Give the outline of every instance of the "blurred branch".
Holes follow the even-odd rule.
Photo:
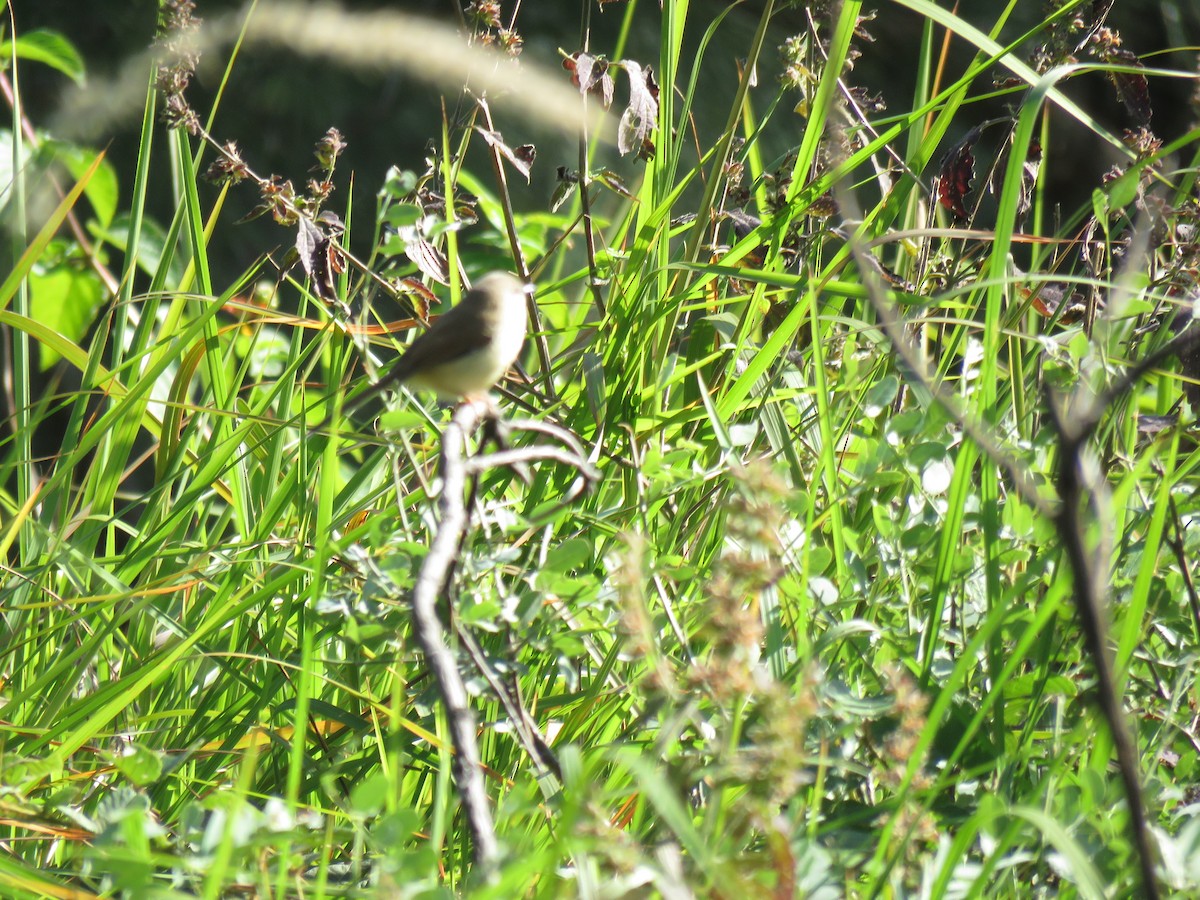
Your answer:
[[[990,428],[971,419],[954,400],[930,380],[876,272],[874,263],[854,229],[847,228],[846,236],[880,324],[907,371],[944,408],[993,463],[1007,474],[1018,496],[1053,521],[1074,577],[1074,603],[1086,650],[1095,668],[1097,701],[1113,741],[1130,816],[1129,831],[1139,859],[1144,897],[1157,898],[1159,894],[1135,744],[1130,734],[1116,686],[1105,612],[1107,554],[1102,546],[1089,550],[1086,538],[1088,522],[1097,518],[1102,485],[1088,476],[1086,454],[1087,443],[1106,412],[1117,399],[1133,387],[1141,377],[1165,359],[1200,344],[1200,329],[1189,329],[1126,370],[1108,388],[1089,398],[1077,391],[1071,401],[1062,401],[1048,384],[1043,384],[1045,401],[1058,436],[1057,502],[1049,501],[1039,493],[1028,467],[1003,450]],[[841,185],[835,188],[838,204],[847,216],[857,220],[859,211],[852,193]],[[1085,520],[1085,506],[1094,514]]]

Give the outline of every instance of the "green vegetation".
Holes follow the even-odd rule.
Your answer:
[[[733,38],[732,15],[698,16],[686,1],[606,3],[602,15],[623,25],[612,47],[558,36],[566,61],[519,50],[522,13],[505,29],[485,2],[426,32],[397,16],[269,3],[196,27],[186,1],[164,2],[157,63],[136,59],[109,84],[97,78],[47,123],[24,118],[20,73],[49,64],[82,84],[85,64],[59,33],[8,34],[3,79],[11,110],[0,166],[12,266],[0,284],[8,426],[0,444],[0,897],[903,897],[1196,895],[1200,890],[1196,693],[1200,633],[1197,409],[1200,350],[1188,327],[1198,295],[1200,103],[1167,129],[1151,119],[1154,90],[1196,81],[1105,26],[1106,3],[1065,0],[1030,26],[1010,24],[1014,0],[973,25],[929,0],[887,2],[874,22],[859,3],[754,3],[757,28]],[[500,401],[515,451],[553,446],[559,455],[520,466],[488,465],[464,493],[470,518],[438,608],[478,726],[450,711],[414,628],[410,601],[452,496],[438,499],[441,440],[452,414],[424,396],[354,407],[412,335],[410,318],[493,268],[532,274],[539,308],[532,338]],[[365,139],[334,120],[311,173],[266,174],[252,134],[215,134],[234,91],[197,110],[188,90],[197,52],[229,68],[263,42],[338,65],[407,68],[445,95],[426,170],[344,174],[337,165],[345,144]],[[855,79],[898,15],[918,24],[913,97],[886,110]],[[248,197],[293,251],[251,246],[240,268],[208,251],[214,234],[237,232]],[[475,733],[491,823],[467,822],[455,762],[455,727]],[[72,135],[143,108],[139,150],[127,169]],[[569,160],[526,151],[521,110],[578,143]],[[1068,139],[1113,167],[1092,184],[1057,149]],[[149,187],[169,175],[175,213],[167,222],[150,215]],[[629,41],[648,21],[658,25],[658,57],[633,60]],[[532,174],[544,199],[521,209],[508,185]],[[742,61],[722,94],[701,73]],[[1101,87],[1106,109],[1089,108],[1074,86]],[[1084,198],[1073,208],[1047,187],[1066,181]],[[572,450],[537,422],[572,432],[587,465]]]

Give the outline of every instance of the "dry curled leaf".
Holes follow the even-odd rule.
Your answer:
[[[557,184],[551,199],[550,210],[555,213],[563,205],[580,180],[578,173],[563,166],[557,168]]]
[[[616,173],[608,168],[602,168],[593,174],[593,178],[616,193],[628,199],[634,199],[634,195],[627,187],[623,179]]]
[[[1087,297],[1081,292],[1073,289],[1069,284],[1050,282],[1042,284],[1032,291],[1022,288],[1022,295],[1030,298],[1031,307],[1041,316],[1054,319],[1063,325],[1070,325],[1078,322],[1085,316]]]
[[[614,90],[614,81],[609,71],[609,63],[603,56],[596,56],[580,51],[565,58],[562,64],[564,68],[572,73],[571,80],[583,94],[590,93],[600,98],[605,110],[611,106]]]
[[[978,140],[982,132],[982,126],[976,126],[956,145],[949,150],[942,160],[935,187],[939,202],[959,220],[967,220],[971,216],[964,203],[966,195],[971,191],[974,174],[974,163],[973,146]]]
[[[396,230],[404,242],[404,254],[425,276],[438,283],[445,285],[449,283],[449,266],[445,256],[422,232],[419,226],[406,226]]]
[[[527,144],[512,148],[507,145],[498,131],[491,131],[477,126],[476,130],[490,146],[498,150],[528,182],[531,176],[531,168],[536,156],[536,150],[533,144]]]
[[[1138,126],[1148,127],[1152,118],[1152,109],[1147,76],[1138,72],[1114,72],[1107,73],[1117,92],[1118,98]],[[1125,49],[1114,49],[1105,54],[1105,61],[1123,66],[1140,69],[1144,67],[1135,54]]]
[[[391,286],[397,295],[404,295],[420,319],[426,319],[430,309],[438,303],[438,298],[419,278],[408,276],[392,282]]]
[[[648,139],[656,121],[658,108],[657,95],[657,85],[653,77],[652,69],[648,66],[644,69],[636,62],[626,60],[619,63],[628,76],[630,87],[630,97],[629,104],[623,113],[618,128],[618,149],[623,156],[636,149],[642,148]]]
[[[336,295],[334,277],[345,272],[345,263],[329,236],[344,233],[344,226],[334,213],[322,214],[321,224],[324,228],[304,217],[298,219],[295,249],[302,267],[309,278],[315,294],[323,300],[333,300]]]

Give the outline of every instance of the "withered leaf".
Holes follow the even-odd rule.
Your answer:
[[[634,195],[627,188],[623,180],[619,175],[608,168],[602,168],[594,174],[594,178],[616,193],[629,199],[634,199]]]
[[[1042,284],[1031,291],[1022,288],[1022,295],[1031,296],[1031,307],[1040,315],[1047,318],[1056,318],[1059,323],[1065,325],[1074,324],[1081,320],[1086,312],[1086,296],[1081,292],[1073,289],[1070,285],[1051,282]]]
[[[297,224],[297,235],[295,247],[302,267],[309,278],[315,294],[323,300],[332,300],[336,295],[334,276],[346,270],[344,262],[329,238],[316,224],[304,217],[299,217]]]
[[[1108,72],[1109,77],[1116,89],[1119,100],[1137,124],[1141,126],[1149,126],[1152,116],[1152,109],[1147,78],[1143,74],[1134,72]],[[1137,56],[1128,50],[1114,49],[1106,54],[1106,61],[1124,66],[1135,68],[1144,68]]]
[[[572,83],[578,87],[581,93],[591,93],[599,97],[605,109],[611,107],[614,91],[614,82],[609,70],[609,62],[603,56],[596,56],[580,51],[565,58],[562,64],[564,68],[572,73]]]
[[[331,210],[325,210],[318,214],[316,221],[329,237],[338,237],[344,234],[346,230],[345,224],[337,214]]]
[[[306,274],[311,277],[314,271],[314,260],[317,254],[319,245],[325,240],[325,236],[313,222],[306,218],[299,218],[295,245],[302,266]]]
[[[658,105],[656,97],[650,86],[654,83],[652,70],[647,67],[644,71],[639,64],[633,61],[626,60],[619,63],[628,76],[630,87],[630,95],[629,104],[623,113],[618,128],[618,150],[623,156],[643,146],[654,126],[657,117]]]
[[[654,75],[652,66],[647,65],[644,70],[646,87],[656,104],[659,98],[660,88]]]
[[[397,228],[397,233],[404,242],[404,254],[425,276],[443,285],[448,284],[448,263],[445,257],[432,242],[431,243],[417,226]]]
[[[558,182],[551,199],[550,208],[551,212],[556,212],[565,202],[574,188],[580,181],[579,174],[563,166],[559,166],[556,173]]]
[[[531,168],[536,158],[536,147],[532,144],[523,144],[511,149],[516,158],[528,167]]]
[[[393,282],[392,286],[398,295],[403,293],[412,305],[419,317],[423,319],[427,318],[429,309],[438,302],[436,295],[417,278],[409,276]]]
[[[970,192],[974,176],[974,158],[972,149],[982,133],[982,126],[976,126],[956,145],[950,149],[942,159],[939,175],[936,180],[936,191],[939,201],[943,207],[952,212],[957,219],[966,220],[971,216],[964,203],[965,196]]]
[[[462,227],[473,225],[478,221],[477,200],[473,197],[468,201],[456,198],[455,208],[455,221]]]
[[[530,144],[522,145],[516,148],[511,148],[504,142],[500,133],[496,131],[491,131],[477,126],[475,130],[481,135],[490,146],[498,150],[513,166],[521,174],[529,181],[531,169],[536,153],[534,146]]]

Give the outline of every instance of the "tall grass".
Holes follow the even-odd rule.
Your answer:
[[[872,23],[854,1],[801,12],[767,0],[741,33],[733,9],[707,19],[683,0],[606,9],[624,23],[613,48],[562,37],[578,80],[591,57],[607,57],[618,98],[609,114],[569,120],[579,158],[536,160],[534,173],[565,166],[557,209],[515,209],[506,185],[520,133],[485,142],[491,108],[459,93],[463,72],[407,61],[440,85],[451,113],[429,130],[437,155],[429,173],[392,173],[373,211],[267,178],[250,135],[208,135],[182,90],[160,94],[143,59],[116,81],[140,86],[141,130],[127,210],[105,205],[112,164],[94,151],[23,147],[20,71],[69,56],[12,43],[12,185],[6,197],[14,264],[0,289],[11,419],[0,457],[0,882],[4,896],[581,896],[1106,896],[1197,891],[1193,688],[1200,607],[1194,580],[1197,446],[1192,433],[1196,351],[1178,342],[1194,301],[1197,131],[1115,133],[1067,89],[1073,80],[1110,81],[1124,117],[1140,119],[1143,87],[1196,73],[1145,68],[1093,20],[1094,4],[1069,1],[1021,34],[1007,23],[1016,3],[975,24],[925,0],[889,3]],[[485,878],[458,801],[448,715],[415,640],[406,604],[437,522],[439,436],[450,415],[425,397],[398,396],[367,414],[342,410],[382,370],[413,326],[381,311],[399,280],[428,274],[445,262],[444,300],[491,267],[533,274],[539,311],[522,372],[505,382],[502,408],[571,430],[602,478],[574,498],[575,469],[550,462],[481,473],[443,611],[472,701],[501,859]],[[886,31],[900,6],[923,20],[915,94],[899,113],[854,90],[853,58],[885,52],[862,33]],[[290,237],[313,221],[297,262],[263,255],[240,271],[208,252],[213,234],[237,227],[226,197],[256,191]],[[1119,161],[1078,210],[1048,193],[1061,134],[1076,128]],[[198,32],[206,52],[303,32],[301,8],[288,4]],[[630,84],[650,64],[658,87],[656,121],[638,162],[611,149]],[[320,7],[338,41],[294,41],[295,50],[360,63],[330,46],[387,48],[394,20]],[[595,115],[603,95],[527,51],[520,63]],[[152,166],[169,166],[177,205],[168,223],[146,213]],[[361,232],[412,255],[349,261],[336,250]],[[658,57],[621,67],[633,29],[658,26]],[[87,284],[102,301],[87,328],[50,312],[75,304]],[[1012,112],[979,133],[978,97],[998,91]],[[739,76],[723,95],[706,89],[705,71],[736,56]],[[214,158],[229,177],[214,201],[197,184]],[[512,41],[505,29],[470,20],[474,40]],[[74,380],[54,383],[38,365],[51,352]],[[492,172],[463,165],[470,146],[493,155]],[[179,51],[187,17],[173,19],[162,46]],[[972,191],[961,191],[964,152],[977,160]],[[374,66],[403,66],[405,54],[363,54]],[[961,72],[947,59],[951,44],[973,48]],[[518,79],[509,105],[537,106]],[[334,151],[315,180],[339,178]],[[421,314],[425,294],[398,295]],[[335,210],[346,234],[315,214]],[[1118,751],[1128,728],[1133,766]]]

